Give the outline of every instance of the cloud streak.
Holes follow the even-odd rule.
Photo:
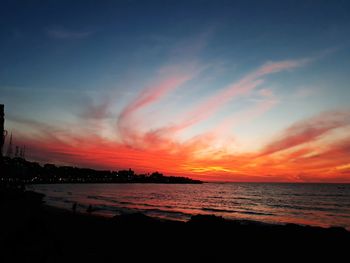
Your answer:
[[[180,86],[191,78],[191,76],[186,74],[181,75],[176,75],[168,77],[160,81],[153,86],[148,87],[141,92],[135,100],[128,105],[124,109],[120,114],[119,121],[122,122],[132,114],[142,108],[154,103],[159,100],[170,92],[174,90]]]
[[[319,148],[319,139],[330,131],[339,128],[349,127],[350,123],[348,111],[331,111],[297,122],[285,130],[258,153],[230,153],[221,148],[210,150],[217,138],[217,134],[209,133],[194,137],[184,142],[180,142],[151,132],[141,135],[146,147],[140,148],[103,138],[97,134],[86,132],[85,134],[71,133],[34,121],[19,119],[15,121],[37,128],[39,132],[44,131],[40,136],[30,136],[15,132],[16,143],[25,144],[31,158],[44,162],[55,162],[61,164],[88,166],[101,169],[121,169],[131,167],[140,172],[148,172],[157,170],[176,175],[184,175],[207,180],[246,181],[328,181],[349,182],[348,158],[350,151],[350,137],[334,141],[326,147]],[[283,155],[274,156],[274,153],[286,151]],[[291,151],[294,147],[299,147],[295,150]]]
[[[177,132],[185,129],[207,119],[216,113],[223,106],[234,99],[240,96],[247,95],[263,83],[264,81],[263,77],[267,76],[271,74],[287,70],[291,70],[305,65],[311,59],[301,59],[299,60],[290,60],[275,62],[268,62],[256,70],[248,74],[236,82],[230,84],[218,93],[210,97],[193,108],[190,112],[186,112],[186,114],[179,119],[183,120],[174,125],[162,128],[164,131],[171,132]]]
[[[206,68],[195,63],[175,64],[161,68],[155,75],[150,85],[146,85],[119,113],[112,112],[118,96],[103,97],[99,100],[88,99],[81,103],[84,107],[75,122],[50,125],[32,120],[10,116],[9,121],[15,124],[14,134],[17,142],[27,146],[29,156],[33,159],[45,162],[93,167],[103,169],[119,169],[132,168],[139,172],[150,172],[156,170],[172,175],[184,175],[207,180],[244,181],[330,181],[334,178],[338,181],[349,181],[349,161],[350,137],[343,140],[332,133],[338,129],[350,129],[350,110],[328,111],[294,123],[274,137],[263,147],[255,151],[235,151],[235,145],[239,145],[239,138],[232,132],[233,128],[239,128],[262,115],[281,102],[275,89],[268,87],[268,77],[273,74],[292,70],[306,65],[311,59],[298,60],[286,60],[266,63],[200,101],[175,117],[171,116],[171,125],[166,118],[160,121],[160,127],[149,124],[151,117],[145,114],[155,106],[162,106],[173,92],[184,87],[203,73]],[[215,124],[187,137],[181,137],[181,132],[212,117],[228,103],[242,97],[249,103],[233,113],[214,120]],[[119,135],[110,137],[104,128],[112,123],[117,125]],[[62,39],[75,36],[68,34],[61,34]],[[109,127],[113,133],[116,127]]]
[[[346,111],[333,111],[329,112],[325,112],[318,115],[294,124],[288,128],[281,134],[277,140],[275,140],[269,144],[262,150],[261,155],[266,155],[289,149],[297,146],[317,139],[324,135],[328,132],[334,129],[345,126],[350,124],[350,113]]]
[[[158,75],[153,82],[153,84],[143,89],[121,112],[118,117],[117,126],[121,136],[124,141],[134,145],[145,145],[145,141],[149,135],[142,135],[135,131],[135,127],[140,121],[137,117],[137,113],[140,113],[143,109],[156,103],[162,100],[170,93],[179,88],[188,81],[194,78],[204,68],[196,67],[193,63],[180,66],[174,65],[167,66],[160,69]],[[154,135],[150,137],[154,138]]]

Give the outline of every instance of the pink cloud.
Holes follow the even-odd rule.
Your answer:
[[[34,121],[26,121],[26,125],[36,127],[39,131],[44,130],[48,131],[38,136],[29,136],[15,132],[16,144],[26,145],[28,157],[41,162],[53,162],[59,164],[77,165],[105,169],[122,169],[130,167],[139,172],[149,172],[157,170],[170,174],[185,175],[208,180],[257,181],[349,181],[347,170],[336,169],[349,163],[350,143],[349,139],[338,141],[328,147],[321,153],[312,156],[308,154],[314,151],[316,146],[307,145],[295,151],[277,157],[266,153],[270,146],[275,150],[277,146],[281,146],[280,150],[286,149],[314,139],[330,130],[350,124],[349,113],[337,111],[322,114],[312,118],[298,122],[287,129],[281,136],[264,148],[257,159],[255,153],[248,153],[230,154],[221,149],[210,150],[217,137],[216,133],[208,133],[196,136],[184,142],[180,142],[167,137],[154,131],[138,135],[146,147],[140,148],[102,138],[97,134],[71,134]],[[255,109],[259,110],[260,102]],[[301,169],[304,174],[299,174]]]
[[[307,59],[301,59],[299,60],[290,60],[275,62],[268,62],[256,70],[248,74],[237,82],[231,84],[215,95],[202,102],[184,115],[174,124],[162,127],[150,132],[153,136],[171,138],[174,134],[187,128],[197,123],[205,120],[213,115],[224,105],[236,97],[248,94],[257,87],[263,83],[262,77],[270,74],[302,66],[306,63]],[[134,130],[136,125],[141,122],[134,120],[136,112],[149,105],[155,103],[193,77],[197,71],[189,71],[189,73],[184,73],[175,66],[162,68],[159,72],[168,76],[158,81],[156,85],[148,87],[141,92],[138,97],[126,106],[121,113],[118,120],[118,128],[125,143],[136,145],[142,145],[145,136]],[[266,111],[274,105],[276,101],[270,100],[262,103],[259,107],[261,110]],[[251,112],[250,115],[258,115],[258,113]],[[268,97],[268,94],[260,94],[263,96]]]
[[[177,132],[182,130],[206,119],[207,119],[213,115],[224,105],[236,97],[249,94],[253,90],[263,83],[262,77],[285,70],[290,70],[299,67],[303,66],[310,59],[301,59],[299,60],[291,60],[276,62],[270,62],[265,64],[256,70],[248,74],[238,81],[229,85],[217,94],[209,98],[198,105],[191,111],[186,113],[186,115],[182,117],[182,121],[179,123],[172,126],[165,128],[169,131]]]
[[[135,124],[137,124],[141,121],[135,121],[136,113],[142,109],[155,103],[162,99],[171,92],[178,88],[186,82],[193,78],[202,69],[196,69],[192,64],[189,66],[184,66],[183,69],[178,66],[171,66],[165,67],[159,70],[160,77],[156,80],[154,85],[147,87],[140,92],[136,98],[132,101],[123,109],[118,118],[118,125],[119,131],[124,139],[128,141],[132,141],[140,137],[135,131]],[[183,71],[186,69],[188,71]]]
[[[350,113],[346,111],[331,111],[322,113],[316,116],[299,122],[294,124],[288,128],[279,136],[280,138],[274,141],[269,144],[262,150],[261,155],[265,155],[270,154],[284,150],[306,143],[317,139],[329,131],[340,127],[345,126],[350,124]]]
[[[169,92],[175,89],[181,85],[186,81],[190,79],[190,75],[181,75],[177,76],[172,76],[161,81],[157,84],[155,86],[149,87],[142,91],[137,98],[128,105],[121,113],[120,118],[123,119],[139,109],[148,105],[155,102],[160,99]]]
[[[258,77],[270,74],[275,73],[286,70],[290,70],[299,67],[303,66],[312,60],[308,58],[304,58],[306,59],[292,60],[288,60],[276,62],[269,62],[265,63],[262,67],[252,74],[253,76]]]

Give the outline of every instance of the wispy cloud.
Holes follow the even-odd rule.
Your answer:
[[[33,136],[16,132],[16,142],[27,145],[29,157],[45,162],[53,161],[63,164],[70,164],[113,169],[131,167],[141,172],[156,170],[163,171],[172,174],[186,175],[199,178],[217,180],[217,179],[241,181],[330,181],[349,182],[348,159],[350,148],[349,138],[335,141],[316,154],[309,154],[318,150],[318,141],[320,137],[339,127],[350,127],[349,113],[345,111],[332,111],[296,123],[291,126],[258,153],[230,153],[221,148],[210,150],[217,138],[217,134],[209,133],[194,137],[184,142],[179,142],[171,138],[160,136],[156,131],[142,134],[142,142],[147,147],[141,148],[103,138],[98,134],[87,131],[83,133],[71,133],[65,129],[60,129],[35,121],[17,118],[12,120],[37,129],[39,133]],[[287,150],[297,146],[304,146],[283,155],[275,156],[271,153]]]
[[[182,117],[182,121],[170,127],[165,128],[169,131],[180,131],[206,119],[207,119],[217,112],[223,106],[230,101],[239,96],[246,95],[263,83],[264,81],[263,77],[275,73],[286,70],[290,70],[305,65],[310,59],[301,59],[299,60],[290,60],[275,62],[268,62],[256,70],[248,74],[236,82],[232,83],[215,95],[210,97],[193,108],[190,112],[186,112],[185,116]]]
[[[303,66],[314,60],[308,58],[268,62],[219,90],[210,96],[190,105],[188,110],[183,109],[180,115],[171,119],[171,124],[165,119],[160,120],[160,127],[150,128],[147,123],[152,119],[146,115],[150,107],[165,106],[161,104],[176,90],[183,87],[198,77],[210,77],[214,74],[203,70],[208,68],[197,63],[192,58],[181,64],[181,60],[174,60],[166,66],[159,69],[154,75],[150,84],[145,86],[119,113],[112,112],[118,96],[110,96],[84,100],[79,106],[83,106],[77,122],[65,125],[51,125],[31,120],[9,116],[9,120],[19,128],[15,136],[19,143],[27,145],[29,154],[33,159],[42,161],[114,169],[131,167],[140,172],[159,170],[171,174],[187,175],[199,178],[241,181],[306,181],[321,179],[329,182],[333,178],[344,182],[349,172],[349,142],[332,138],[335,143],[319,149],[319,141],[338,128],[350,127],[350,110],[342,110],[325,112],[293,124],[276,136],[266,145],[256,152],[231,150],[240,142],[230,128],[240,126],[264,114],[280,102],[278,95],[268,85],[268,76],[281,72],[290,71]],[[215,119],[215,124],[187,137],[180,137],[179,133],[192,126],[210,118],[231,101],[242,97],[250,103],[232,113],[228,113],[222,118]],[[93,32],[75,32],[59,28],[47,30],[49,36],[56,39],[78,39],[90,36]],[[113,138],[106,135],[105,125],[110,125],[109,129],[114,132],[116,122],[119,134]],[[193,50],[189,49],[189,53],[197,53],[206,41],[204,36]],[[323,177],[311,177],[319,172]],[[300,96],[309,95],[304,91]],[[303,174],[298,173],[303,169]]]
[[[186,81],[190,79],[190,76],[186,74],[180,75],[174,75],[161,80],[153,86],[148,87],[141,92],[136,99],[129,104],[122,112],[120,115],[120,119],[121,121],[128,117],[130,114],[159,100],[168,93],[179,87],[181,85]]]
[[[130,102],[122,111],[119,115],[117,123],[122,136],[127,140],[133,139],[134,140],[137,135],[133,130],[135,130],[135,120],[134,122],[135,114],[142,109],[155,103],[160,101],[170,93],[176,89],[180,87],[186,82],[190,80],[196,76],[201,70],[201,68],[197,67],[193,64],[189,65],[187,64],[185,65],[173,65],[164,67],[159,70],[159,74],[155,77],[154,84],[149,86],[145,88],[137,95],[135,99]]]
[[[350,124],[350,115],[349,111],[332,111],[328,112],[324,112],[316,116],[299,122],[294,124],[285,130],[279,137],[269,144],[262,150],[261,155],[273,154],[273,153],[285,150],[317,139],[328,132],[334,129],[345,126]]]
[[[311,61],[311,59],[309,58],[302,58],[304,59],[292,60],[287,60],[275,62],[271,61],[264,64],[264,65],[254,72],[250,74],[246,77],[246,79],[262,77],[262,76],[271,74],[287,70],[291,70],[305,65]]]

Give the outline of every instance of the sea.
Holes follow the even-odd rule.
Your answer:
[[[73,203],[77,204],[77,212],[86,213],[88,208],[91,204],[93,214],[109,217],[122,214],[140,212],[151,217],[174,220],[186,221],[190,219],[192,215],[215,215],[230,219],[255,221],[264,223],[283,224],[290,223],[326,227],[334,226],[343,227],[350,230],[350,184],[309,184],[269,183],[214,183],[192,184],[134,184],[60,184],[32,185],[27,188],[45,194],[45,202],[49,205],[72,210]]]

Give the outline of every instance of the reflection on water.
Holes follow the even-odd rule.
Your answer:
[[[45,194],[47,203],[58,207],[71,208],[74,202],[78,203],[78,211],[86,211],[87,205],[92,205],[96,214],[111,216],[122,213],[141,212],[150,216],[178,220],[188,220],[192,214],[213,214],[222,216],[226,218],[244,219],[276,223],[290,223],[307,224],[321,226],[343,226],[350,230],[350,184],[339,185],[333,184],[269,184],[247,183],[207,183],[199,185],[172,185],[150,184],[87,184],[35,185],[30,188]]]

